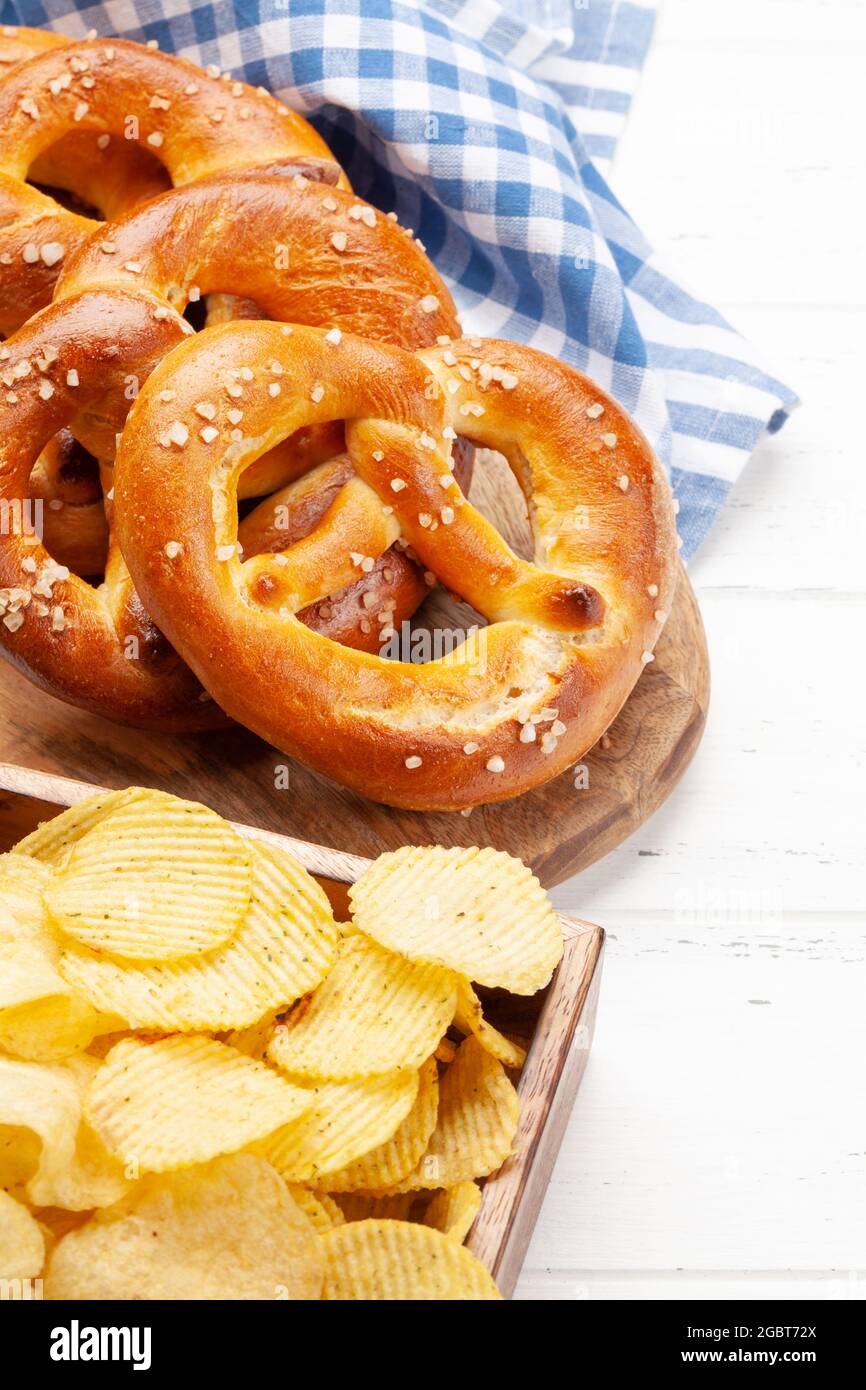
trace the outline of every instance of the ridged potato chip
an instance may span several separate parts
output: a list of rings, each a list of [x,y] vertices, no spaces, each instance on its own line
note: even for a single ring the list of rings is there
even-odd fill
[[[14,920],[15,928],[9,939],[16,940],[26,939],[40,946],[56,961],[60,951],[58,939],[48,920],[43,900],[44,891],[53,878],[52,868],[16,850],[0,855],[0,902]],[[0,937],[6,938],[10,925],[4,916]]]
[[[0,1049],[29,1060],[42,1061],[61,1060],[72,1053],[86,1048],[100,1029],[113,1026],[62,978],[39,945],[27,940],[10,942],[0,939]]]
[[[85,1103],[86,1116],[109,1150],[124,1162],[137,1164],[141,1172],[160,1172],[195,1164],[243,1147],[278,1130],[313,1105],[313,1095],[285,1081],[272,1070],[217,1041],[199,1036],[174,1036],[150,1043],[130,1039],[119,1042],[101,1065],[88,1090]]]
[[[277,1131],[255,1147],[288,1181],[326,1187],[324,1175],[344,1168],[369,1150],[382,1144],[392,1136],[412,1107],[419,1088],[418,1073],[411,1071],[402,1071],[344,1082],[325,1081],[305,1091],[311,1107],[301,1118]]]
[[[480,1207],[482,1194],[478,1185],[471,1180],[440,1191],[434,1195],[424,1214],[423,1223],[440,1231],[449,1238],[462,1245],[470,1231]]]
[[[345,1221],[354,1222],[370,1219],[387,1219],[409,1221],[413,1205],[418,1199],[417,1192],[411,1192],[380,1196],[367,1192],[357,1192],[333,1193],[333,1199],[343,1213]]]
[[[433,966],[415,964],[360,935],[341,940],[335,965],[318,989],[277,1023],[267,1054],[269,1059],[285,1071],[301,1075],[338,1080],[388,1072],[401,1068],[418,1068],[431,1053],[452,1020],[456,1001],[456,983],[452,973]]]
[[[325,1254],[314,1226],[267,1163],[249,1154],[232,1154],[198,1167],[143,1181],[129,1199],[101,1213],[59,1241],[49,1257],[44,1280],[45,1297],[55,1300],[316,1300],[321,1294]]]
[[[102,793],[89,797],[41,824],[15,846],[15,854],[29,856],[50,866],[57,867],[63,864],[73,846],[86,834],[114,812],[146,800],[155,794],[149,788],[131,787],[123,790]]]
[[[39,1224],[27,1208],[4,1191],[0,1191],[0,1280],[31,1279],[38,1277],[42,1269],[45,1255],[45,1240]]]
[[[375,1190],[392,1186],[413,1171],[425,1150],[436,1123],[438,1103],[438,1070],[434,1059],[430,1058],[420,1070],[418,1091],[413,1106],[391,1137],[347,1166],[323,1176],[319,1181],[332,1193],[362,1189]]]
[[[488,1271],[468,1250],[430,1227],[398,1221],[372,1219],[343,1225],[321,1236],[326,1258],[326,1273],[322,1298],[327,1301],[363,1301],[380,1300],[427,1301],[498,1300],[500,1295]]]
[[[517,1068],[522,1066],[526,1058],[526,1051],[517,1044],[512,1042],[488,1022],[484,1016],[481,1002],[467,979],[458,976],[457,1001],[453,1022],[456,1029],[465,1035],[472,1033],[486,1050],[508,1067]]]
[[[562,930],[547,895],[531,871],[520,860],[492,848],[409,847],[381,855],[348,891],[354,922],[361,930],[391,950],[413,959],[443,966],[487,986],[502,987],[516,994],[532,995],[547,983],[562,954]]]
[[[339,935],[326,895],[313,878],[283,850],[250,841],[248,848],[252,866],[252,897],[248,911],[228,943],[200,956],[154,964],[115,960],[98,955],[84,946],[70,945],[61,958],[60,971],[66,980],[99,1009],[119,1014],[131,1027],[169,1032],[244,1029],[317,987],[334,961]]]
[[[288,1184],[288,1190],[298,1206],[304,1211],[319,1232],[323,1232],[343,1223],[345,1219],[340,1207],[329,1195],[323,1192],[316,1192],[297,1184]]]
[[[117,1202],[131,1187],[120,1164],[108,1152],[99,1137],[82,1118],[82,1096],[100,1064],[97,1059],[81,1054],[64,1064],[41,1064],[0,1057],[0,1118],[4,1127],[0,1145],[5,1153],[0,1168],[24,1185],[28,1200],[37,1206],[60,1206],[73,1210],[85,1210]]]
[[[447,1188],[494,1172],[510,1154],[519,1116],[519,1102],[516,1091],[500,1062],[484,1049],[474,1037],[469,1037],[460,1046],[454,1060],[440,1078],[437,1122],[426,1149],[412,1173],[392,1187],[397,1191],[431,1188]]]
[[[203,805],[152,791],[147,796],[118,807],[75,843],[61,870],[46,890],[45,901],[51,918],[63,932],[91,950],[133,960],[171,961],[223,946],[236,931],[249,907],[251,892],[250,854],[243,841],[224,820]]]

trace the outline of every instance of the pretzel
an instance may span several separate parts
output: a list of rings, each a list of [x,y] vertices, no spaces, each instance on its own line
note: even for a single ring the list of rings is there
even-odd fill
[[[122,549],[147,608],[217,701],[232,715],[271,743],[361,794],[398,806],[449,811],[509,797],[556,775],[582,755],[614,718],[651,655],[674,590],[676,546],[670,490],[648,444],[620,407],[577,371],[525,346],[474,339],[416,353],[346,335],[337,344],[320,330],[239,321],[186,341],[157,369],[135,403],[116,458],[116,521]],[[303,626],[295,616],[392,544],[398,529],[428,567],[490,621],[479,642],[466,642],[449,658],[414,666],[341,646]],[[301,426],[342,418],[355,477],[312,533],[278,555],[238,556],[236,499],[244,473],[261,453]],[[520,560],[451,479],[449,442],[458,427],[474,442],[505,453],[525,490],[535,538],[535,564]],[[232,439],[225,386],[243,365],[243,435]],[[216,437],[199,429],[196,407],[203,399],[214,401]]]
[[[171,127],[178,150],[172,167],[175,177],[195,177],[199,168],[251,162],[276,154],[276,165],[286,174],[300,172],[332,184],[346,181],[321,140],[307,124],[261,92],[205,74],[201,69],[134,44],[101,42],[72,45],[66,37],[46,31],[5,26],[0,32],[0,71],[6,99],[0,98],[0,124],[7,123],[6,140],[0,138],[5,174],[0,175],[0,334],[9,334],[49,301],[64,259],[103,225],[25,182],[23,177],[72,193],[111,220],[168,188],[169,172],[155,155],[166,147],[162,127],[170,125],[167,113],[180,90],[185,109],[202,109],[211,123],[185,169],[177,119]],[[45,540],[54,555],[81,574],[98,574],[103,568],[108,540],[100,494],[69,508],[64,483],[52,475],[63,451],[49,446],[34,472],[32,495],[59,509],[46,512]],[[208,302],[208,322],[250,313],[254,307],[223,294]],[[15,131],[23,124],[32,139],[31,126],[51,128],[28,172],[29,154],[20,152]],[[148,124],[133,141],[129,116],[140,120],[128,97],[137,80],[152,84],[137,89],[139,105],[148,93]],[[111,91],[99,86],[99,71],[107,66]],[[50,62],[27,66],[27,60],[44,53],[52,55]],[[117,125],[123,112],[123,138],[106,132]],[[270,144],[260,144],[263,127]],[[90,108],[79,120],[82,106]]]
[[[254,165],[301,168],[349,186],[323,141],[306,121],[263,91],[207,73],[185,61],[124,40],[91,40],[53,45],[25,62],[16,62],[0,82],[0,331],[8,334],[49,301],[63,259],[86,241],[100,224],[69,209],[26,183],[32,165],[47,179],[82,196],[108,217],[115,217],[171,183],[180,186],[221,170]],[[71,134],[78,142],[90,131],[97,150],[88,160],[84,143],[65,174],[62,156],[51,157],[51,148]],[[14,51],[31,41],[9,39]],[[86,169],[86,186],[80,186],[81,169]]]
[[[173,310],[157,318],[152,302],[139,295],[96,292],[41,311],[3,346],[0,443],[0,500],[6,520],[0,544],[0,629],[8,656],[39,685],[81,707],[148,727],[183,729],[208,727],[225,719],[152,624],[128,582],[125,567],[109,561],[104,582],[95,589],[50,556],[35,528],[13,524],[27,494],[30,475],[40,451],[85,409],[99,405],[108,431],[120,430],[130,403],[124,393],[129,372],[145,380],[155,363],[192,330]]]
[[[65,308],[82,320],[81,300],[98,287],[135,297],[155,321],[184,325],[177,314],[193,296],[193,274],[204,292],[221,286],[257,300],[267,312],[341,323],[421,344],[458,328],[450,295],[418,246],[398,226],[346,192],[296,178],[239,173],[174,190],[116,223],[73,258],[57,286],[55,304],[28,323],[0,352],[0,381],[9,391],[0,401],[0,434],[23,441],[6,484],[9,498],[26,496],[22,459],[33,457],[31,444],[49,436],[36,408],[29,417],[32,434],[22,434],[17,370],[30,361],[47,361],[51,385],[60,370],[57,341],[66,339]],[[70,676],[38,625],[28,637],[16,623],[13,647],[18,663],[56,695],[117,719],[161,728],[159,683],[166,680],[165,718],[171,727],[202,722],[201,691],[167,656],[135,595],[119,549],[110,548],[104,589],[74,588],[70,622],[99,628],[101,645],[111,646],[111,621],[122,614],[113,640],[123,646],[130,636],[151,656],[146,692],[135,674],[123,678],[109,661],[110,675],[104,678],[101,660],[85,663]],[[304,614],[307,622],[345,641],[375,645],[368,609],[390,613],[398,623],[413,612],[428,587],[406,555],[384,558],[375,573],[346,576],[346,592]],[[61,421],[102,464],[109,494],[115,438],[129,408],[129,383],[137,380],[137,344],[129,361],[124,338],[94,319],[87,332],[103,354],[114,345],[115,369],[102,384],[90,375],[69,401],[71,411]],[[260,494],[291,481],[344,448],[342,425],[299,431],[248,473],[245,494]],[[290,250],[285,270],[274,265],[274,237],[284,238]],[[345,226],[348,254],[337,250],[328,239]],[[289,510],[289,530],[297,530],[290,514],[300,506],[300,496],[279,499]],[[314,478],[303,490],[309,500],[318,480]],[[280,549],[281,537],[273,537],[266,543]],[[375,293],[363,282],[375,275]]]
[[[274,318],[350,331],[414,348],[460,332],[451,297],[418,244],[391,220],[348,192],[296,175],[290,179],[243,171],[170,192],[111,225],[108,253],[103,239],[95,239],[70,260],[56,286],[56,302],[99,285],[153,294],[166,307],[183,313],[190,301],[227,287]],[[351,475],[350,467],[308,470],[331,459],[345,447],[341,428],[304,430],[258,461],[243,479],[243,498],[282,489],[243,524],[240,539],[248,555],[263,547],[279,550],[311,528],[332,500],[338,474],[344,484]],[[419,568],[405,554],[390,552],[373,569],[327,603],[304,610],[300,619],[338,641],[377,651],[379,630],[370,617],[388,610],[397,626],[413,613],[430,588]],[[79,416],[77,427],[104,458],[114,442]],[[457,475],[466,483],[471,473],[471,452],[462,445],[457,454]],[[289,511],[295,520],[273,525],[273,513]],[[303,476],[303,485],[284,486]]]

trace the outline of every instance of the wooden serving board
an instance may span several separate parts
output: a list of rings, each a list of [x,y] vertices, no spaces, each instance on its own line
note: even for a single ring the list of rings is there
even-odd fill
[[[547,989],[525,999],[496,991],[478,990],[485,1003],[485,1013],[494,1025],[528,1047],[528,1056],[516,1083],[522,1107],[513,1153],[496,1174],[485,1182],[480,1210],[466,1243],[489,1269],[505,1298],[512,1296],[591,1048],[600,986],[604,938],[602,928],[560,914],[564,938],[564,955]],[[8,849],[39,822],[105,788],[3,764],[0,768],[0,852]],[[368,864],[366,859],[341,851],[285,836],[249,824],[235,823],[235,828],[246,837],[263,839],[284,846],[323,884],[338,914],[346,911],[346,890]]]
[[[471,815],[408,812],[368,801],[291,760],[240,727],[207,735],[158,735],[117,725],[64,704],[36,689],[4,661],[0,661],[0,760],[115,788],[140,783],[208,803],[225,816],[369,857],[405,844],[490,845],[516,855],[532,866],[545,887],[558,883],[611,850],[653,813],[672,791],[697,748],[705,723],[709,693],[708,661],[702,622],[685,570],[655,655],[608,734],[583,760],[579,787],[572,771],[518,798],[474,810]],[[471,498],[492,520],[520,554],[531,553],[525,505],[504,460],[487,454],[471,485]],[[418,617],[421,626],[467,628],[478,616],[435,591]]]

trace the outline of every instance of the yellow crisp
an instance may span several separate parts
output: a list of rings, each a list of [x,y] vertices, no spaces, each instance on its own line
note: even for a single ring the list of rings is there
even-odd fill
[[[562,931],[549,899],[536,878],[521,861],[493,849],[434,847],[408,847],[380,856],[348,891],[355,925],[388,948],[415,960],[441,965],[484,985],[504,988],[518,994],[533,994],[547,983],[562,954]]]
[[[417,1068],[433,1051],[452,1019],[456,1000],[456,981],[451,973],[434,966],[414,964],[359,935],[341,941],[335,966],[311,998],[301,1002],[276,1026],[267,1057],[288,1073],[339,1080],[392,1071],[398,1068]]]
[[[4,1191],[0,1191],[0,1280],[13,1280],[32,1279],[39,1276],[44,1261],[45,1245],[43,1234],[37,1222],[27,1207]]]
[[[207,1161],[217,1155],[239,1149],[275,1131],[310,1107],[313,1098],[309,1093],[289,1084],[272,1070],[217,1041],[200,1036],[175,1036],[150,1043],[130,1039],[119,1042],[100,1066],[90,1086],[85,1102],[86,1116],[111,1153],[142,1171],[165,1171]]]
[[[64,1064],[41,1064],[0,1057],[0,1167],[5,1179],[25,1184],[26,1198],[36,1206],[59,1206],[81,1211],[115,1202],[130,1189],[121,1165],[108,1153],[101,1139],[82,1118],[82,1096],[99,1065],[98,1060],[81,1054]]]
[[[315,1192],[298,1184],[288,1184],[288,1189],[296,1203],[310,1219],[319,1232],[323,1232],[343,1223],[345,1219],[340,1207],[329,1195],[323,1192]]]
[[[413,1106],[391,1137],[347,1166],[322,1176],[320,1182],[332,1193],[360,1189],[375,1190],[390,1187],[412,1172],[425,1150],[436,1123],[438,1100],[438,1072],[435,1060],[430,1058],[420,1070],[418,1091]]]
[[[484,1049],[474,1037],[469,1037],[460,1045],[454,1061],[441,1076],[437,1122],[426,1149],[412,1173],[394,1186],[397,1191],[421,1188],[445,1188],[489,1174],[496,1170],[510,1153],[519,1118],[519,1103],[516,1091],[500,1062]]]
[[[63,932],[91,950],[134,960],[169,961],[211,950],[225,943],[236,931],[249,907],[251,890],[250,855],[243,841],[221,817],[202,805],[153,791],[113,810],[74,844],[66,861],[46,891],[45,902],[52,919]]]
[[[25,939],[41,947],[56,961],[60,949],[56,936],[47,920],[43,899],[44,891],[53,878],[52,868],[16,850],[0,855],[0,903],[10,913],[16,924],[15,931],[10,939],[18,940]],[[0,935],[6,937],[6,919]]]
[[[96,1215],[86,1224],[64,1236],[51,1253],[45,1275],[45,1296],[57,1300],[307,1300],[320,1298],[324,1261],[320,1235],[270,1165],[250,1154],[232,1154],[198,1167],[145,1180],[129,1199]]]
[[[435,1193],[424,1214],[423,1223],[435,1228],[460,1245],[464,1242],[475,1220],[481,1204],[482,1191],[474,1181],[467,1181]]]
[[[342,1225],[321,1237],[326,1257],[326,1274],[322,1298],[331,1301],[403,1300],[410,1301],[496,1300],[500,1297],[494,1281],[481,1263],[465,1248],[430,1227],[398,1221],[371,1219]]]
[[[276,1132],[255,1147],[288,1181],[327,1187],[324,1175],[344,1168],[369,1150],[382,1144],[392,1136],[411,1109],[418,1091],[419,1081],[417,1072],[402,1071],[345,1082],[324,1081],[305,1091],[310,1108],[300,1119]]]
[[[64,862],[73,846],[86,834],[113,813],[140,802],[146,802],[154,793],[147,788],[132,787],[122,790],[102,793],[89,797],[45,822],[18,843],[15,848],[16,854],[29,856],[50,866],[58,867]]]
[[[11,942],[0,939],[0,1048],[19,1057],[39,1061],[59,1060],[87,1047],[101,1027],[110,1026],[82,996],[76,993],[60,975],[41,947],[28,940]]]
[[[457,1030],[464,1034],[472,1033],[484,1048],[508,1067],[517,1068],[522,1066],[526,1057],[524,1049],[511,1041],[485,1020],[481,1003],[467,978],[458,978],[457,1004],[453,1022]]]
[[[248,847],[252,865],[252,899],[248,910],[229,942],[204,955],[157,964],[114,960],[73,944],[63,954],[59,968],[65,979],[98,1008],[118,1014],[132,1027],[171,1032],[245,1029],[318,986],[334,960],[339,934],[326,895],[313,878],[285,851],[251,841]]]

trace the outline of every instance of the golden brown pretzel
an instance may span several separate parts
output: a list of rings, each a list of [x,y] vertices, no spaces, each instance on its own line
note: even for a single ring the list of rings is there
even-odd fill
[[[69,210],[25,182],[35,161],[43,160],[43,177],[52,171],[56,182],[58,159],[44,168],[48,152],[71,132],[116,137],[122,148],[104,151],[107,165],[103,178],[96,161],[87,190],[76,187],[73,175],[65,183],[110,217],[158,191],[164,175],[157,170],[155,185],[151,160],[135,161],[129,146],[156,157],[171,183],[181,185],[218,171],[255,164],[284,166],[287,160],[311,166],[313,172],[336,169],[330,151],[308,123],[269,95],[239,82],[226,81],[183,60],[122,40],[93,40],[52,46],[26,62],[18,62],[0,80],[0,332],[10,332],[49,300],[62,260],[82,245],[99,224]],[[124,176],[110,205],[106,198],[120,163]]]
[[[675,584],[675,535],[669,486],[645,439],[618,405],[578,372],[534,350],[505,342],[470,340],[413,354],[367,340],[269,323],[235,323],[182,343],[156,371],[135,403],[116,458],[116,507],[119,541],[147,607],[223,708],[273,744],[367,796],[401,806],[452,810],[508,797],[557,775],[595,742],[629,695],[660,633]],[[393,543],[398,528],[427,566],[491,622],[478,640],[464,643],[450,658],[412,666],[340,646],[301,625],[295,614],[332,591]],[[236,499],[243,473],[263,451],[303,425],[343,418],[355,473],[315,531],[281,554],[238,558]],[[526,492],[535,539],[536,564],[521,561],[463,495],[450,475],[450,441],[458,425],[474,442],[504,452]],[[213,434],[201,435],[196,406],[214,401]],[[243,404],[243,431],[233,439],[229,413],[234,400]],[[248,368],[240,396],[228,396],[240,363]]]
[[[62,312],[89,288],[120,286],[125,298],[133,291],[156,320],[178,322],[177,313],[193,296],[194,275],[201,293],[226,288],[257,300],[267,312],[363,328],[420,346],[459,327],[447,290],[414,241],[390,220],[347,193],[303,179],[239,173],[172,191],[106,229],[116,250],[104,251],[102,237],[73,257],[57,287],[56,312],[33,320],[0,350],[0,382],[10,388],[5,400],[0,392],[0,429],[18,430],[17,376],[22,351],[28,361],[36,349],[56,362],[55,334],[65,335]],[[166,658],[154,659],[145,702],[140,680],[104,679],[98,662],[66,679],[61,664],[48,663],[38,638],[16,641],[17,660],[57,694],[115,718],[159,726],[158,679],[166,678],[166,708],[172,726],[180,723],[183,691],[193,701],[189,722],[200,722],[199,693]],[[343,586],[351,591],[305,615],[308,622],[347,641],[374,647],[384,621],[370,630],[369,606],[399,622],[413,612],[427,587],[407,558],[402,555],[368,573],[348,573]],[[74,415],[63,420],[105,467],[109,494],[115,436],[139,381],[122,337],[114,340],[116,370],[107,377],[102,394],[94,381],[76,395]],[[322,430],[300,431],[248,474],[246,491],[260,495],[344,448],[340,422]],[[111,613],[122,613],[122,640],[137,630],[141,650],[161,650],[138,602],[119,551],[111,549],[106,574]],[[14,495],[23,495],[19,461],[14,474]],[[102,609],[95,620],[105,641],[108,633]],[[276,238],[289,254],[275,259],[272,249]],[[88,595],[78,588],[75,603],[87,609]],[[40,438],[46,437],[36,414],[30,419]]]
[[[181,729],[207,727],[223,718],[184,665],[153,626],[128,583],[125,567],[118,573],[110,558],[104,583],[95,589],[56,561],[31,529],[14,524],[28,496],[30,474],[43,447],[76,419],[80,410],[99,404],[107,431],[119,431],[130,404],[124,393],[129,372],[144,381],[154,364],[191,330],[172,310],[158,316],[145,296],[94,293],[42,311],[5,344],[0,399],[0,504],[8,521],[0,538],[0,616],[4,646],[11,659],[42,687],[82,707],[146,726]]]
[[[57,302],[98,285],[147,292],[181,313],[190,300],[229,288],[274,318],[350,331],[405,346],[420,347],[460,333],[451,295],[416,242],[390,219],[348,192],[296,175],[290,179],[244,170],[172,191],[112,224],[110,254],[95,240],[72,258],[56,284]],[[257,462],[244,478],[243,497],[256,496],[302,478],[302,482],[275,496],[243,524],[240,539],[248,555],[261,548],[283,549],[286,533],[298,538],[316,522],[332,499],[336,465],[310,475],[312,465],[324,464],[345,448],[341,429],[331,426],[302,432]],[[412,614],[429,589],[421,570],[406,555],[390,552],[342,593],[303,612],[300,620],[336,639],[369,650],[377,650],[386,612],[397,626]],[[104,457],[112,441],[99,437],[80,416],[77,426]],[[471,452],[458,450],[458,476],[465,483],[471,472]],[[268,527],[275,508],[295,514],[284,527]]]

